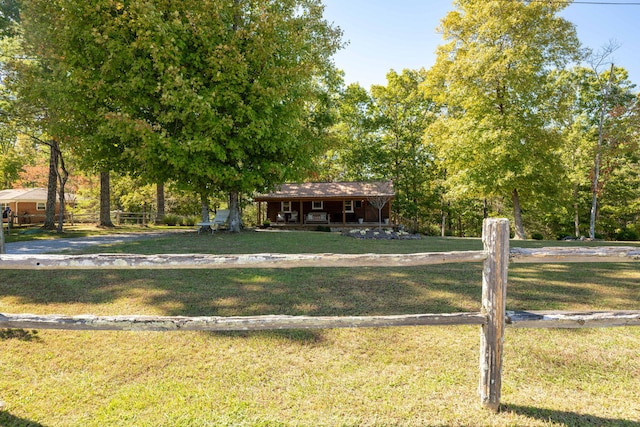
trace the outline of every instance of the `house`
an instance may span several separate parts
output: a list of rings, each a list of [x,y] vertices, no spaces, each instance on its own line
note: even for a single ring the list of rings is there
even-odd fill
[[[258,195],[253,199],[258,203],[258,223],[262,223],[263,219],[268,219],[272,225],[281,226],[297,226],[320,225],[325,224],[334,227],[341,227],[378,224],[380,212],[382,220],[387,224],[391,215],[391,206],[395,195],[392,181],[376,181],[374,182],[331,182],[291,184],[284,184],[271,193]],[[266,210],[263,216],[262,203],[266,203]]]
[[[28,188],[26,189],[9,189],[0,191],[0,205],[3,211],[8,207],[11,209],[14,219],[19,225],[44,222],[45,216],[47,196],[47,188]],[[67,203],[74,199],[74,195],[66,193],[65,196]],[[60,207],[56,202],[56,210]]]

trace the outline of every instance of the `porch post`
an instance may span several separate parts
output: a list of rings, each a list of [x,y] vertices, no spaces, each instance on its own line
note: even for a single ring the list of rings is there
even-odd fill
[[[304,218],[303,205],[303,201],[302,198],[299,202],[299,207],[300,215],[299,213],[300,222],[301,226],[304,222]]]
[[[343,199],[342,202],[343,207],[342,208],[342,213],[343,227],[346,226],[346,199]]]

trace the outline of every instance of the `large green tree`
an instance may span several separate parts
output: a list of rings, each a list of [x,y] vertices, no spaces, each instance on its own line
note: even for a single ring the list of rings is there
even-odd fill
[[[392,179],[397,196],[393,209],[405,218],[411,221],[412,229],[417,230],[421,228],[422,219],[428,218],[428,211],[433,203],[435,170],[433,163],[433,155],[430,144],[423,141],[426,128],[435,118],[435,104],[426,95],[421,86],[425,79],[426,72],[422,70],[405,70],[400,74],[394,71],[387,73],[387,86],[372,86],[371,91],[374,102],[373,112],[380,136],[380,147],[377,156],[382,177]]]
[[[579,57],[579,44],[573,25],[557,15],[568,3],[553,2],[457,0],[453,11],[442,20],[440,29],[445,43],[438,48],[436,64],[430,71],[429,90],[442,106],[442,114],[430,133],[436,140],[449,184],[460,192],[479,197],[495,196],[511,199],[516,238],[525,238],[522,213],[528,201],[544,198],[555,192],[561,171],[559,157],[560,139],[553,125],[559,111],[553,70],[562,68]]]
[[[303,173],[323,146],[330,93],[337,82],[331,56],[340,46],[340,31],[326,23],[320,0],[180,0],[101,0],[90,2],[79,0],[25,0],[26,9],[36,23],[45,22],[41,29],[47,36],[39,38],[62,63],[79,96],[69,100],[81,106],[76,109],[90,126],[78,149],[95,162],[129,170],[157,183],[172,178],[180,185],[201,195],[203,201],[218,191],[230,193],[232,230],[239,230],[238,193],[267,189]]]
[[[411,229],[418,229],[428,212],[433,196],[433,171],[431,147],[422,141],[427,125],[435,118],[434,105],[421,89],[426,74],[424,70],[407,70],[400,74],[392,70],[387,75],[387,86],[373,85],[370,92],[356,84],[350,85],[343,91],[338,110],[339,118],[338,123],[334,128],[336,139],[340,141],[338,147],[329,151],[325,158],[325,167],[329,172],[328,179],[348,179],[367,180],[374,179],[393,180],[397,198],[393,205],[395,213],[411,224]]]
[[[341,92],[337,108],[337,120],[333,130],[334,142],[323,158],[318,178],[326,181],[378,179],[382,178],[377,160],[380,143],[378,128],[374,115],[374,101],[370,93],[356,82],[349,85]]]
[[[8,0],[0,4],[0,27],[2,38],[2,62],[3,92],[3,107],[8,107],[3,111],[2,119],[5,124],[10,123],[14,126],[15,133],[27,134],[33,141],[48,147],[50,153],[47,201],[44,228],[55,229],[55,214],[56,196],[60,197],[58,231],[62,231],[65,204],[64,199],[65,186],[68,176],[60,143],[61,137],[65,133],[60,131],[70,123],[65,110],[64,95],[68,89],[56,84],[60,70],[53,61],[38,56],[43,47],[30,45],[23,36],[26,32],[20,14],[21,2],[16,0]]]
[[[561,79],[563,87],[571,96],[566,99],[569,113],[563,126],[565,144],[563,148],[563,159],[567,175],[571,184],[574,224],[574,232],[577,237],[582,234],[580,227],[580,218],[590,216],[589,233],[591,238],[595,238],[596,207],[601,205],[598,200],[612,180],[616,181],[624,176],[615,171],[625,163],[632,162],[638,145],[636,113],[637,100],[633,92],[634,85],[629,81],[627,71],[619,67],[614,67],[599,71],[597,66],[588,67],[580,66],[562,73]]]

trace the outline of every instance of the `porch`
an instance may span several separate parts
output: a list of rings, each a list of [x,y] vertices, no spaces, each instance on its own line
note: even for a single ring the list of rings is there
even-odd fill
[[[283,184],[280,189],[269,194],[256,196],[258,224],[267,224],[273,228],[288,229],[312,230],[320,227],[328,227],[335,230],[372,228],[382,226],[389,229],[395,225],[391,219],[391,204],[394,196],[392,182],[382,182],[315,183],[291,184]]]

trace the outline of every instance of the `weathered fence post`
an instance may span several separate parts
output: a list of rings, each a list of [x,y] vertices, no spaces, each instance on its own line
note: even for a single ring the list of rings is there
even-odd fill
[[[501,376],[505,321],[507,276],[509,259],[509,221],[505,219],[491,219],[484,219],[482,237],[485,251],[487,255],[483,265],[482,290],[482,312],[486,317],[486,324],[482,325],[480,348],[480,381],[479,388],[482,407],[495,411],[499,411],[501,392]]]

